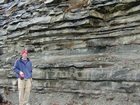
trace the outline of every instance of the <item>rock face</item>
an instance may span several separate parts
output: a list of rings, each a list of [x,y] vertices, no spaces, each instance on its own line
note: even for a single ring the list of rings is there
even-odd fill
[[[139,0],[88,0],[88,4],[79,6],[76,4],[72,7],[68,6],[67,0],[54,0],[50,3],[41,2],[41,0],[22,0],[10,1],[2,0],[0,7],[0,56],[0,86],[8,89],[12,91],[17,91],[17,87],[15,75],[12,70],[13,65],[15,61],[20,55],[20,51],[26,48],[29,52],[29,56],[33,64],[33,84],[32,91],[38,93],[55,92],[59,92],[76,95],[76,97],[87,99],[91,99],[94,103],[90,102],[85,102],[79,105],[98,105],[96,104],[105,105],[120,105],[127,104],[131,105],[139,103],[140,73],[140,5]],[[78,105],[73,100],[68,100],[66,105]],[[69,8],[71,8],[70,11],[64,11]]]

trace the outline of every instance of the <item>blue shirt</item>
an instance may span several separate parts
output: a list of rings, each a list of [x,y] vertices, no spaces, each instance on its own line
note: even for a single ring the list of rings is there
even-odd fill
[[[24,74],[24,78],[28,79],[31,78],[32,78],[32,64],[30,60],[29,59],[28,57],[27,60],[22,60],[22,58],[20,58],[16,60],[14,66],[13,70],[16,74],[17,78],[20,78],[21,77],[19,72],[22,71]]]
[[[26,66],[26,64],[28,61],[29,60],[24,60],[22,59],[23,62]]]

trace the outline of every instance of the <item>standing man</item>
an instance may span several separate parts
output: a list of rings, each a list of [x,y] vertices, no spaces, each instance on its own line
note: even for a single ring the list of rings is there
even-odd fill
[[[32,64],[29,58],[28,57],[28,51],[26,50],[22,50],[21,54],[22,56],[15,61],[14,67],[13,69],[16,74],[16,75],[18,79],[18,83],[19,97],[19,105],[25,105],[23,104],[29,105],[28,103],[30,94],[32,79]]]

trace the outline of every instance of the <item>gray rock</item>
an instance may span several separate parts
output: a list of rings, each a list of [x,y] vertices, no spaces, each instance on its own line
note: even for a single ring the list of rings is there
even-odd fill
[[[7,0],[1,0],[0,3],[1,4],[5,3]]]
[[[104,105],[105,102],[108,105],[128,105],[139,104],[139,86],[140,74],[139,70],[140,64],[140,36],[139,9],[140,11],[139,1],[135,0],[88,0],[88,4],[82,4],[81,0],[74,1],[70,4],[65,0],[52,0],[52,2],[33,0],[26,0],[4,1],[2,0],[0,10],[0,30],[1,28],[0,37],[0,88],[7,88],[10,92],[9,97],[12,101],[14,105],[18,105],[17,94],[18,89],[17,87],[16,76],[12,69],[15,61],[20,55],[22,49],[27,49],[29,53],[29,57],[33,65],[33,78],[30,103],[34,105],[54,105],[58,104],[63,105],[69,104],[82,105],[90,104],[91,105]],[[66,9],[70,9],[72,11],[66,11]]]

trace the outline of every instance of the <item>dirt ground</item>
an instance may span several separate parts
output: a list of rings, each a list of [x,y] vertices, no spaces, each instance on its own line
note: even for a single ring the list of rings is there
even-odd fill
[[[131,101],[131,99],[127,97],[125,98],[124,99],[125,95],[117,94],[114,95],[114,99],[112,99],[106,100],[107,97],[102,95],[102,96],[97,97],[96,95],[96,97],[89,95],[82,95],[78,94],[66,93],[52,92],[43,94],[35,93],[31,92],[30,99],[30,105],[140,105],[140,104],[135,102],[135,103]],[[12,102],[12,105],[18,105],[18,94],[16,91],[15,93],[11,93],[8,95],[8,99]]]

